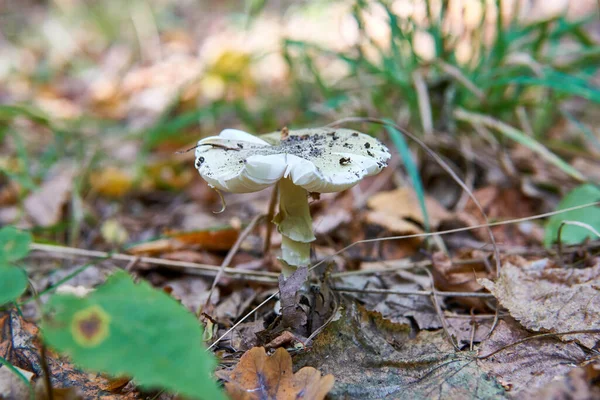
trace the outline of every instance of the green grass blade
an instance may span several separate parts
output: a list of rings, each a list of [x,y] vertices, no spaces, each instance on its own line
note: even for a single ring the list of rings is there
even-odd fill
[[[541,156],[546,160],[557,167],[570,176],[582,182],[587,180],[579,171],[553,153],[540,143],[519,130],[507,124],[485,115],[469,112],[462,109],[457,109],[454,113],[455,118],[462,121],[468,122],[472,124],[480,124],[497,131],[514,141],[525,146]]]
[[[392,122],[386,121],[388,123],[385,127],[392,141],[399,153],[401,157],[412,182],[422,211],[426,231],[430,233],[431,229],[428,214],[425,202],[425,193],[418,169],[413,159],[407,143],[402,134],[394,127]]]

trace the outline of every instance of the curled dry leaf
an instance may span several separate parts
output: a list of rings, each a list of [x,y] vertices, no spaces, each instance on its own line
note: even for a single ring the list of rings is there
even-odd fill
[[[443,252],[436,252],[433,256],[433,268],[432,272],[436,288],[447,291],[462,291],[473,292],[481,290],[483,287],[477,281],[477,279],[487,277],[484,265],[482,263],[476,264],[463,264],[453,263],[451,259]]]
[[[308,274],[308,269],[305,267],[300,267],[286,279],[281,274],[279,278],[280,299],[281,303],[282,321],[283,327],[299,328],[307,323],[307,316],[301,307],[298,306],[297,295],[299,290],[306,281]]]
[[[570,268],[559,268],[545,258],[521,267],[506,263],[501,269],[499,278],[494,282],[481,278],[480,283],[490,291],[509,312],[517,320],[526,328],[535,331],[562,332],[580,330],[600,329],[600,262],[592,267],[580,269]],[[600,334],[574,334],[561,336],[562,340],[570,341],[575,340],[586,347],[593,348],[600,339]]]
[[[25,209],[30,217],[36,225],[44,227],[52,226],[56,224],[61,220],[63,213],[63,208],[69,199],[72,190],[75,173],[71,168],[63,170],[60,174],[54,176],[47,181],[43,183],[39,189],[27,196],[24,202]]]
[[[524,390],[533,390],[541,388],[558,376],[565,374],[576,365],[585,360],[585,352],[577,345],[573,343],[563,343],[552,337],[548,337],[527,341],[507,348],[489,357],[478,360],[478,364],[486,371],[497,377],[498,381],[514,395]],[[489,338],[483,342],[479,350],[481,356],[487,355],[501,348],[531,335],[515,321],[510,319],[500,321]]]
[[[436,288],[442,291],[471,292],[476,292],[484,289],[477,280],[481,278],[485,278],[489,277],[484,262],[474,263],[461,263],[453,262],[446,253],[440,251],[433,254],[432,260],[433,264],[432,273]],[[454,299],[458,302],[472,308],[481,309],[485,309],[485,300],[474,298],[463,297]]]
[[[236,400],[273,399],[282,400],[303,398],[317,400],[324,399],[335,383],[333,375],[322,376],[319,371],[311,367],[304,367],[294,374],[292,370],[292,359],[288,352],[282,348],[277,349],[274,354],[268,357],[263,347],[255,347],[244,354],[236,367],[229,376],[229,380],[225,385],[227,392],[232,399]]]

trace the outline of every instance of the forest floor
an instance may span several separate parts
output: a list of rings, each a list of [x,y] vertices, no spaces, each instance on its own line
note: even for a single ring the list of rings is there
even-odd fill
[[[434,0],[427,2],[435,12],[403,2],[243,2],[146,2],[58,0],[50,2],[26,0],[0,11],[0,397],[67,399],[133,399],[216,398],[226,393],[231,399],[287,398],[495,398],[600,398],[600,115],[600,21],[595,1],[567,2],[566,14],[536,5],[517,13],[473,6],[463,13],[451,7],[440,13]],[[195,171],[192,145],[229,127],[257,134],[329,125],[355,129],[379,138],[393,153],[387,168],[346,191],[312,197],[310,204],[314,234],[308,278],[281,278],[278,258],[282,237],[272,224],[274,188],[247,194],[218,193]]]

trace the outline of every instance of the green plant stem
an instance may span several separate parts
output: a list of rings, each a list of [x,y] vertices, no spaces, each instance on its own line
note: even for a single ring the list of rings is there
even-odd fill
[[[310,243],[316,239],[312,231],[312,221],[309,208],[307,191],[301,187],[297,186],[289,179],[285,178],[279,182],[279,213],[274,219],[274,223],[277,224],[279,232],[282,234],[282,254],[281,258],[284,277],[288,276],[295,271],[297,267],[310,265]]]

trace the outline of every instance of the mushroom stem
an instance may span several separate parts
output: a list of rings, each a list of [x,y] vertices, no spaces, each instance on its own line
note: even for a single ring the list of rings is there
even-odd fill
[[[284,277],[289,277],[299,266],[308,266],[310,263],[310,243],[316,239],[312,230],[312,222],[309,207],[307,190],[294,184],[289,178],[284,178],[279,181],[279,213],[275,217],[273,222],[278,226],[278,230],[282,235],[282,270]]]

